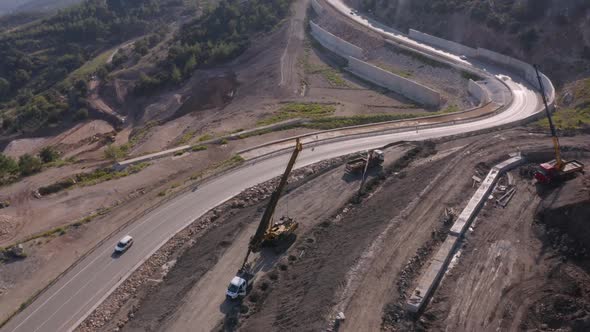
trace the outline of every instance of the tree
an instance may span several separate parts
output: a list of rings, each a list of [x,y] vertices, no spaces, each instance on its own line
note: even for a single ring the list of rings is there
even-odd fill
[[[75,120],[80,121],[82,121],[88,118],[89,114],[88,110],[85,108],[80,108],[75,114],[74,116]]]
[[[182,75],[180,71],[176,65],[173,65],[173,66],[171,74],[171,79],[174,84],[176,84],[180,83],[182,79]]]
[[[42,170],[42,164],[41,160],[37,157],[33,156],[29,154],[25,154],[20,156],[18,164],[19,170],[20,168],[21,175],[26,176],[34,174]]]
[[[86,81],[82,79],[80,79],[76,81],[74,86],[76,90],[77,90],[79,95],[84,97],[87,96],[88,92],[88,85]]]
[[[52,147],[50,146],[46,146],[48,147],[45,147],[40,151],[39,156],[43,162],[44,163],[49,163],[55,161],[59,159],[59,152]]]
[[[123,158],[127,155],[128,151],[128,146],[126,145],[118,146],[110,144],[105,148],[104,153],[105,158],[115,161],[119,160]]]
[[[14,122],[12,118],[5,116],[4,116],[2,120],[2,129],[6,130],[10,128],[13,124]]]
[[[1,179],[8,175],[13,175],[18,173],[18,165],[16,161],[12,158],[1,153],[0,154],[0,179]]]
[[[192,55],[187,61],[185,64],[184,69],[183,71],[185,76],[189,77],[196,66],[196,60],[194,55]]]
[[[7,96],[10,91],[10,82],[7,80],[1,77],[0,78],[0,98]]]

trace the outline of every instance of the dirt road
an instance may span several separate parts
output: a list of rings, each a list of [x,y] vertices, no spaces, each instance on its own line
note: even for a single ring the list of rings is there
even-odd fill
[[[205,273],[200,276],[187,271],[184,278],[193,278],[191,285],[184,282],[169,287],[168,278],[162,288],[170,288],[166,293],[176,292],[175,296],[163,298],[161,292],[148,297],[142,304],[134,319],[125,328],[130,331],[153,330],[186,331],[193,330],[198,326],[197,331],[210,331],[222,322],[225,316],[233,310],[235,303],[225,302],[224,294],[228,283],[242,263],[250,236],[254,233],[261,214],[254,211],[264,209],[264,204],[254,207],[228,219],[228,224],[224,223],[224,233],[219,232],[205,236],[208,240],[226,241],[219,245],[224,249],[211,254],[209,247],[192,250],[190,254],[193,260],[199,257],[209,257],[217,262]],[[344,168],[340,166],[286,194],[281,200],[275,213],[276,217],[287,215],[295,218],[299,223],[298,234],[303,234],[338,211],[356,193],[359,183],[359,178],[343,176]],[[264,251],[260,254],[250,258],[258,271],[257,280],[261,279],[275,264],[282,256],[270,251]],[[387,149],[385,165],[393,164],[409,148],[407,144]],[[176,276],[174,268],[170,273]],[[181,279],[173,276],[172,280]]]
[[[292,7],[293,13],[292,17],[290,18],[288,40],[285,48],[281,57],[280,66],[280,80],[279,85],[288,89],[292,94],[297,94],[301,86],[299,77],[297,71],[298,70],[297,61],[302,48],[305,36],[304,23],[307,9],[309,5],[309,0],[298,0],[300,1],[295,1]]]

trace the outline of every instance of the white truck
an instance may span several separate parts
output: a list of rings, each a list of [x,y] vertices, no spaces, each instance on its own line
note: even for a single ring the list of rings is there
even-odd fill
[[[249,270],[245,268],[240,270],[236,276],[231,280],[226,293],[226,297],[231,300],[234,300],[239,298],[243,298],[247,293],[251,287],[253,283],[254,275],[248,271]]]

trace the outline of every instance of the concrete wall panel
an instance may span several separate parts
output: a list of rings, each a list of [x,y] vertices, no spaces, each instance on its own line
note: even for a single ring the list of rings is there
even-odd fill
[[[344,57],[348,56],[352,56],[358,58],[362,58],[364,57],[362,49],[336,36],[325,30],[316,24],[310,21],[311,29],[311,33],[316,40],[323,46],[331,51]]]
[[[474,56],[477,54],[477,50],[473,48],[451,41],[427,34],[416,30],[410,29],[409,33],[409,37],[413,39],[421,42],[453,53],[459,55]]]
[[[440,105],[441,98],[439,93],[431,89],[413,81],[394,74],[353,57],[349,57],[349,65],[348,70],[354,74],[360,77],[378,85],[400,94],[420,104],[436,107]]]
[[[409,33],[409,37],[420,42],[451,52],[457,55],[476,56],[511,69],[517,73],[522,77],[530,84],[534,87],[539,88],[538,80],[533,66],[525,62],[487,49],[481,48],[476,49],[451,41],[424,33],[416,30],[410,29]],[[555,99],[555,89],[552,83],[547,76],[541,73],[541,77],[550,107],[552,107]]]
[[[324,10],[324,9],[319,3],[317,0],[311,0],[311,5],[315,12],[319,15],[323,14]]]
[[[468,85],[468,91],[472,96],[478,100],[480,105],[486,104],[490,101],[490,97],[488,94],[486,89],[484,89],[481,85],[474,81],[470,79]]]

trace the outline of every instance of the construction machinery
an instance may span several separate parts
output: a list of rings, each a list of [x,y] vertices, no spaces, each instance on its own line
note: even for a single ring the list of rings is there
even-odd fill
[[[291,218],[282,217],[279,223],[275,223],[273,218],[274,212],[282,192],[286,185],[289,176],[293,168],[297,158],[303,146],[297,138],[295,147],[285,170],[276,189],[271,196],[255,234],[251,238],[249,244],[247,253],[242,265],[236,276],[232,278],[226,292],[226,297],[231,300],[245,296],[248,290],[252,286],[254,279],[254,273],[248,261],[249,256],[251,252],[259,252],[265,245],[277,245],[291,237],[299,225]]]
[[[565,161],[561,157],[561,151],[559,141],[555,127],[552,120],[551,113],[549,109],[542,81],[537,66],[535,65],[536,74],[538,79],[540,90],[545,107],[545,109],[548,120],[553,142],[555,155],[555,159],[546,163],[541,164],[534,175],[535,179],[540,183],[547,184],[562,180],[567,177],[579,172],[583,172],[584,168],[584,164],[576,160]]]
[[[348,161],[345,166],[346,172],[351,173],[356,173],[363,172],[363,170],[374,167],[383,163],[384,159],[384,154],[382,150],[372,150],[365,156]]]

